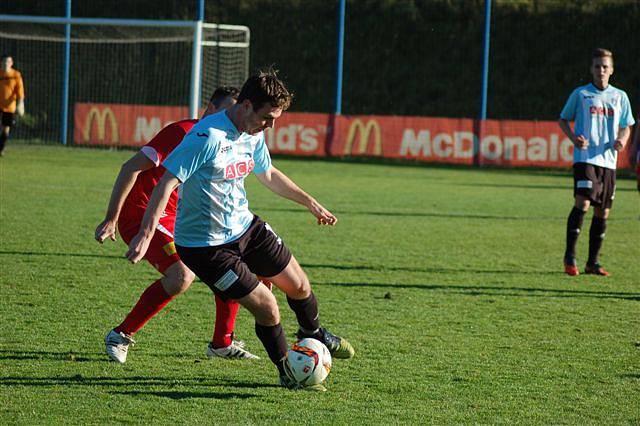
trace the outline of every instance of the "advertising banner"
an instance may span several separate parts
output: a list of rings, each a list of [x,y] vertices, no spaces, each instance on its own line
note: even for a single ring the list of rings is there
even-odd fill
[[[76,103],[74,110],[74,143],[81,145],[141,146],[149,142],[166,124],[188,118],[188,107],[154,106],[115,104],[100,104]]]
[[[397,116],[337,116],[329,114],[285,112],[277,121],[275,128],[265,130],[265,138],[271,153],[301,156],[330,156],[334,157],[363,156],[414,160],[429,163],[540,167],[571,167],[574,146],[554,121],[486,120]],[[131,146],[143,146],[163,127],[188,116],[188,107],[179,107],[78,103],[75,107],[74,140],[76,144]],[[627,148],[618,155],[618,168],[631,167]]]

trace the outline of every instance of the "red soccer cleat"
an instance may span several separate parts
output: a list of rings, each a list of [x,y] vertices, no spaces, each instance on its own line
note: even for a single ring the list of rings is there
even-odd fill
[[[565,259],[564,262],[564,269],[566,274],[570,276],[577,276],[580,274],[578,269],[576,260],[574,259]]]
[[[599,263],[591,264],[587,263],[585,267],[585,274],[590,274],[602,276],[608,276],[611,274],[605,270]]]
[[[565,273],[570,276],[578,276],[579,274],[579,270],[577,266],[575,265],[565,264],[564,267]]]

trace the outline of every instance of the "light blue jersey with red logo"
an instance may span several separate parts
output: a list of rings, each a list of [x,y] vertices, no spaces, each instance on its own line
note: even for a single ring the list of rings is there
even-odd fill
[[[581,135],[588,139],[589,144],[587,149],[574,149],[573,163],[588,163],[611,169],[616,169],[617,163],[617,152],[614,148],[614,143],[617,137],[619,129],[630,126],[635,123],[631,110],[630,103],[626,93],[610,85],[605,90],[600,90],[591,83],[584,86],[579,87],[572,92],[560,115],[561,120],[575,121],[574,132],[577,136]]]
[[[228,117],[225,110],[203,118],[196,124],[161,165],[181,181],[175,229],[175,241],[178,246],[193,247],[217,246],[236,240],[248,229],[253,219],[253,215],[250,211],[244,187],[244,179],[250,173],[265,173],[271,165],[271,159],[265,141],[263,132],[253,135],[239,132]]]

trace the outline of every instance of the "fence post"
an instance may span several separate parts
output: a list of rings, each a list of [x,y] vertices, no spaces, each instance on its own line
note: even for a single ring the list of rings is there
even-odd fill
[[[474,165],[480,165],[480,142],[482,135],[484,132],[484,122],[487,117],[488,80],[489,68],[490,39],[491,19],[491,0],[485,0],[485,13],[484,32],[483,55],[482,82],[481,106],[479,119],[474,126],[474,131],[475,135],[474,142]]]
[[[68,21],[65,25],[65,41],[64,56],[63,79],[62,119],[61,136],[63,145],[67,145],[68,130],[69,96],[70,64],[71,25]],[[66,0],[66,19],[71,19],[71,0]]]

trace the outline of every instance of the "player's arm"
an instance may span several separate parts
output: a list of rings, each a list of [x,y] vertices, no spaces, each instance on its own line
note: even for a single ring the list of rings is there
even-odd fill
[[[576,148],[581,149],[587,149],[589,142],[583,135],[576,136],[571,127],[569,121],[561,118],[558,122],[559,125],[564,134],[569,138]]]
[[[144,257],[162,214],[170,198],[172,193],[181,183],[171,172],[166,171],[156,186],[153,191],[145,212],[140,229],[136,236],[131,240],[128,250],[125,255],[132,263],[136,263]]]
[[[317,219],[318,224],[333,225],[337,224],[337,219],[332,213],[299,187],[289,178],[283,173],[275,167],[271,166],[263,173],[256,174],[259,181],[273,192],[283,197],[291,200],[306,207]]]
[[[635,123],[631,110],[630,102],[627,95],[623,92],[621,103],[621,110],[619,126],[618,132],[613,148],[617,151],[621,151],[624,147],[628,141],[631,135],[631,128]]]
[[[624,147],[629,139],[631,134],[631,126],[628,126],[623,128],[619,128],[618,134],[616,139],[614,143],[614,149],[618,151],[621,151]]]
[[[119,216],[125,201],[133,186],[139,174],[144,171],[150,169],[155,166],[154,162],[147,157],[144,153],[140,151],[123,164],[114,184],[105,218],[97,227],[95,231],[95,239],[102,244],[107,238],[116,241],[116,227]]]
[[[16,111],[18,115],[22,117],[25,113],[24,100],[25,97],[24,92],[24,88],[23,81],[20,75],[19,74],[17,81],[16,91],[17,96],[17,100]]]

